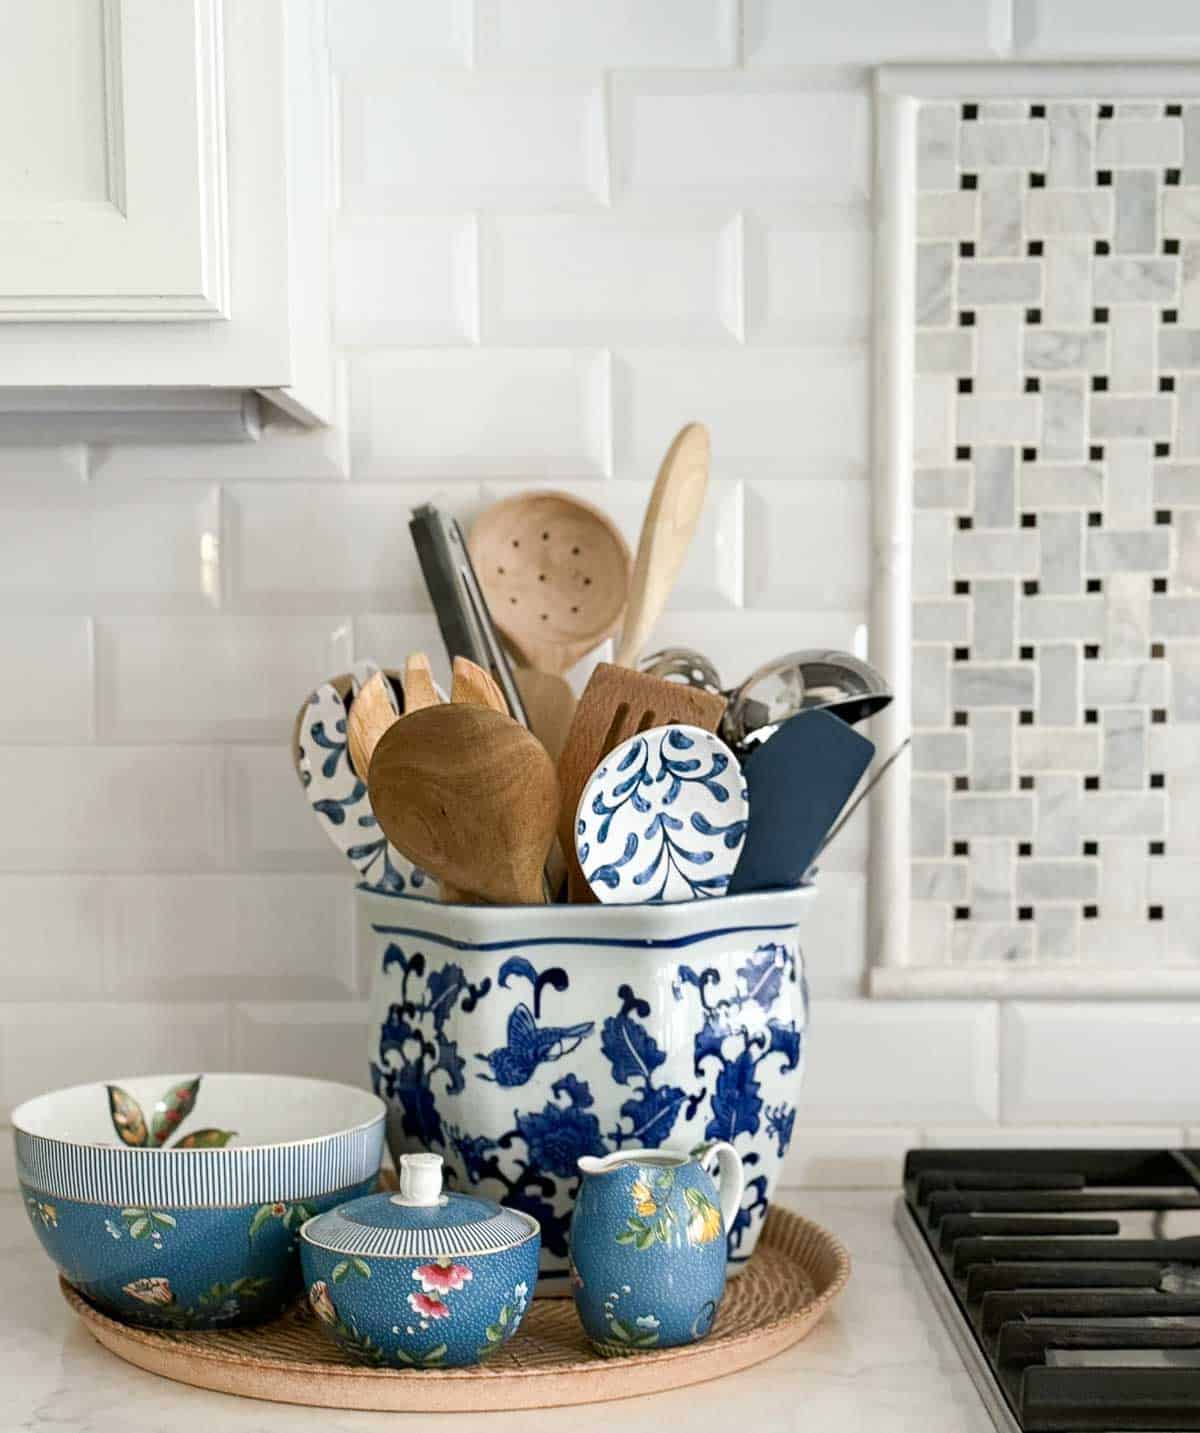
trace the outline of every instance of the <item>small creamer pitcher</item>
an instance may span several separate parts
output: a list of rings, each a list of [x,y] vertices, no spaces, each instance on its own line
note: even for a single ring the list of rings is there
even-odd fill
[[[728,1231],[740,1206],[744,1182],[742,1160],[731,1144],[717,1141],[690,1154],[651,1149],[621,1151],[602,1158],[584,1157],[577,1162],[583,1176],[570,1231],[571,1274],[577,1311],[591,1343],[603,1357],[688,1344],[706,1336],[715,1318],[725,1287]],[[719,1187],[709,1170],[715,1162],[719,1173]]]

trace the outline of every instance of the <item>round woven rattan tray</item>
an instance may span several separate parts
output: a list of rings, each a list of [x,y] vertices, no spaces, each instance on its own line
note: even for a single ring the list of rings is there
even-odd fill
[[[604,1360],[590,1351],[569,1299],[534,1300],[518,1334],[483,1366],[457,1370],[395,1371],[370,1369],[347,1362],[323,1332],[304,1300],[275,1322],[255,1328],[212,1332],[152,1330],[126,1326],[99,1312],[65,1281],[59,1281],[66,1300],[100,1344],[140,1368],[191,1385],[260,1399],[344,1409],[428,1412],[510,1410],[603,1401],[668,1390],[711,1379],[757,1364],[799,1341],[813,1328],[850,1277],[850,1259],[843,1245],[823,1228],[781,1208],[770,1211],[757,1251],[742,1273],[730,1282],[712,1333],[701,1344]]]

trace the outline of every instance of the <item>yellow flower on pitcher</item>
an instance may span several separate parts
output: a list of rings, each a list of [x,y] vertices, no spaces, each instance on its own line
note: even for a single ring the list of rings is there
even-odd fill
[[[707,1244],[717,1238],[721,1232],[721,1210],[698,1190],[688,1187],[683,1190],[689,1213],[687,1228],[688,1244],[696,1246]]]
[[[654,1216],[657,1212],[657,1206],[651,1189],[643,1179],[639,1178],[634,1181],[631,1192],[637,1215],[647,1218]]]

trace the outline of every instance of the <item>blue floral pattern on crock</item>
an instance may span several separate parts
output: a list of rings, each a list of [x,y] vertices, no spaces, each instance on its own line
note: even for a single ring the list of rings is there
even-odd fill
[[[736,761],[716,736],[698,729],[670,726],[634,737],[614,750],[594,775],[581,801],[577,821],[577,853],[588,880],[601,897],[634,901],[659,901],[714,896],[724,892],[746,834],[746,786]]]
[[[748,1025],[743,1014],[747,1007],[756,1006],[760,1016],[768,1013],[778,1000],[784,980],[797,981],[796,960],[786,946],[770,943],[760,945],[737,971],[738,990],[718,1000],[711,997],[712,988],[720,984],[720,973],[712,967],[698,971],[681,964],[675,989],[677,999],[689,985],[698,991],[704,1021],[693,1042],[695,1074],[702,1075],[709,1061],[717,1063],[718,1072],[710,1103],[710,1117],[704,1129],[705,1138],[734,1142],[740,1134],[757,1135],[765,1111],[758,1071],[765,1061],[778,1060],[784,1072],[796,1069],[801,1060],[803,1033],[794,1022],[784,1022],[769,1016],[764,1025]],[[752,1196],[749,1208],[744,1203],[729,1233],[731,1251],[738,1247],[757,1207],[766,1205],[765,1178],[749,1177],[745,1186]],[[794,1122],[795,1108],[782,1102],[767,1112],[767,1127],[776,1142],[780,1158],[786,1153]],[[807,1024],[808,997],[806,984],[801,979],[801,1002]],[[760,1156],[752,1151],[742,1155],[745,1166],[757,1165]]]

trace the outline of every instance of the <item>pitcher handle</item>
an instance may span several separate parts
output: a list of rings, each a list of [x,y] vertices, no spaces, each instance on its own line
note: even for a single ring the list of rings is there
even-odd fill
[[[745,1180],[743,1162],[741,1157],[731,1143],[719,1141],[708,1145],[701,1156],[702,1167],[712,1175],[711,1163],[715,1159],[718,1171],[717,1175],[718,1193],[722,1217],[727,1236],[732,1229],[734,1221],[740,1209]]]

